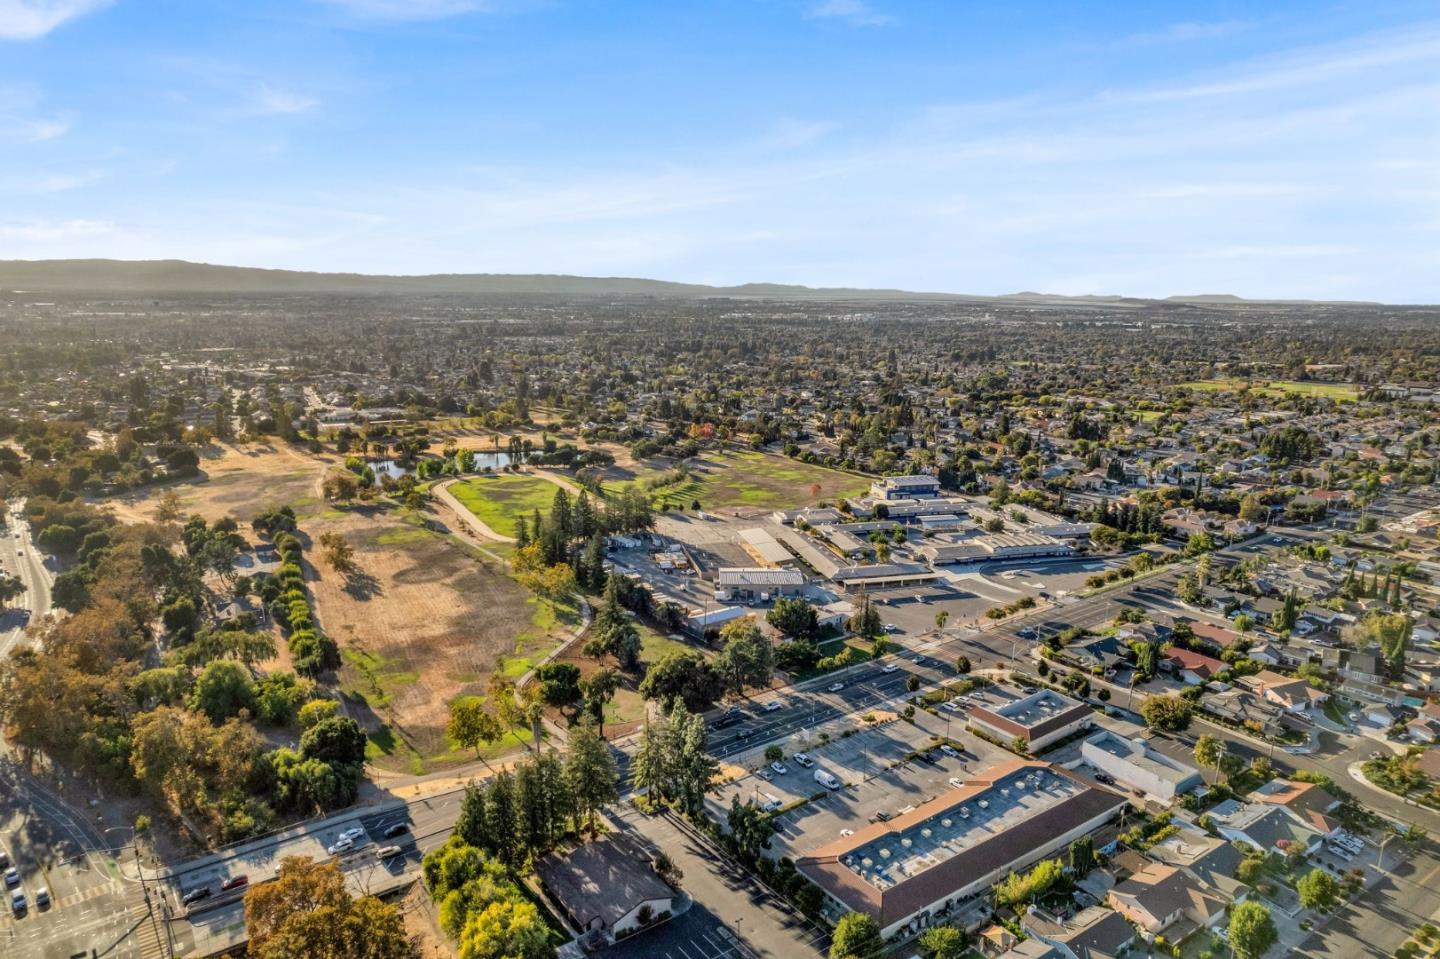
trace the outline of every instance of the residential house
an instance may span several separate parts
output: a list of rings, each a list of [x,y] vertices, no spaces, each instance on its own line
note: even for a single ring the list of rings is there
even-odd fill
[[[1208,890],[1200,883],[1176,867],[1160,863],[1151,863],[1109,891],[1108,900],[1112,908],[1136,925],[1149,942],[1185,918],[1199,928],[1216,925],[1225,914],[1226,900]]]

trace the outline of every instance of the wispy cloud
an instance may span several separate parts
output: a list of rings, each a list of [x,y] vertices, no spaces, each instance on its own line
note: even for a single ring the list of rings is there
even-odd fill
[[[1119,45],[1143,46],[1170,43],[1180,43],[1228,37],[1252,29],[1256,22],[1247,20],[1226,20],[1224,21],[1204,22],[1190,21],[1174,23],[1158,30],[1132,34],[1121,39]]]
[[[404,21],[436,20],[469,13],[488,11],[494,9],[494,4],[485,0],[319,0],[322,4],[339,9],[351,16],[362,19]]]
[[[22,121],[22,125],[27,134],[27,139],[33,142],[37,142],[55,139],[64,135],[70,130],[71,124],[69,120],[57,117],[46,119],[34,119]]]
[[[10,181],[7,185],[18,193],[40,194],[58,193],[80,188],[96,182],[105,177],[101,170],[90,170],[82,173],[65,174],[57,173],[44,173],[28,178],[21,177]]]
[[[69,21],[109,5],[113,0],[0,0],[0,39],[17,40],[33,40],[44,36]]]
[[[1358,74],[1378,68],[1440,60],[1440,30],[1433,27],[1405,35],[1388,38],[1390,42],[1368,43],[1360,47],[1316,51],[1227,72],[1226,78],[1184,85],[1118,93],[1110,95],[1120,102],[1159,102],[1213,98],[1311,86],[1339,77]]]
[[[266,115],[277,115],[306,113],[319,106],[320,100],[314,97],[277,88],[262,82],[257,90],[254,103],[254,112]]]
[[[0,239],[32,242],[49,243],[86,239],[110,235],[116,232],[115,224],[107,221],[80,219],[63,220],[37,220],[22,222],[0,222]]]
[[[824,0],[810,9],[809,16],[815,19],[832,19],[839,20],[854,26],[878,26],[888,24],[895,20],[892,16],[875,10],[862,0]]]

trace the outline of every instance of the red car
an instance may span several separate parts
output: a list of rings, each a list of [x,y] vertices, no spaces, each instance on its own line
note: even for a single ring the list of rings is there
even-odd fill
[[[228,878],[222,882],[220,887],[222,891],[227,891],[243,887],[248,884],[248,875],[239,875]]]

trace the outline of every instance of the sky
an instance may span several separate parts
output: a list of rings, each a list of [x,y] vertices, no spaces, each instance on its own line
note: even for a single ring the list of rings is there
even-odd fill
[[[1217,292],[1262,297],[1440,302],[1440,7],[1432,1],[1309,2],[741,0],[0,0],[0,258],[173,258],[251,266],[377,273],[495,272],[636,276],[704,283],[774,282],[991,294],[1027,291],[1158,296]]]

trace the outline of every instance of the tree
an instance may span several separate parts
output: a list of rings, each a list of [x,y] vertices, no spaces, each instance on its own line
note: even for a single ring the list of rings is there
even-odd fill
[[[157,498],[154,511],[156,521],[163,524],[176,523],[183,515],[183,507],[179,494],[173,489],[166,489]]]
[[[1194,756],[1198,764],[1204,767],[1219,770],[1221,759],[1225,754],[1226,748],[1224,742],[1217,737],[1208,734],[1198,737],[1194,750]]]
[[[732,797],[732,801],[727,818],[728,828],[737,850],[742,857],[753,862],[758,858],[762,850],[770,848],[771,840],[775,830],[772,820],[751,802],[741,803],[738,795]]]
[[[674,755],[673,732],[667,717],[662,713],[653,720],[647,718],[643,729],[640,743],[634,755],[631,766],[632,780],[637,788],[645,791],[651,801],[673,799],[674,785]]]
[[[697,650],[677,649],[667,653],[650,665],[638,690],[646,698],[660,702],[663,708],[669,708],[676,699],[681,700],[689,710],[699,712],[707,708],[724,693],[725,680]]]
[[[1063,865],[1059,859],[1050,859],[1039,862],[1029,871],[1022,875],[1012,871],[1006,878],[994,886],[997,905],[1004,907],[1033,902],[1041,897],[1052,888],[1064,876]]]
[[[535,679],[539,685],[541,698],[547,705],[562,709],[577,705],[581,700],[580,669],[572,663],[550,662],[541,666],[536,670]]]
[[[968,937],[963,931],[951,926],[936,926],[928,929],[919,937],[918,944],[929,959],[962,959],[968,951]]]
[[[1084,878],[1094,866],[1095,860],[1094,844],[1092,838],[1088,835],[1077,838],[1070,843],[1068,851],[1071,869],[1077,878]]]
[[[1233,906],[1228,927],[1228,937],[1235,959],[1261,959],[1278,938],[1278,932],[1268,908],[1254,899],[1248,899]]]
[[[12,575],[4,574],[0,576],[0,609],[4,608],[10,601],[26,593],[26,587],[20,579]]]
[[[786,636],[797,639],[813,639],[818,632],[818,616],[814,607],[802,598],[780,597],[766,615],[766,619],[769,624]]]
[[[1198,578],[1194,573],[1187,572],[1177,581],[1176,592],[1177,596],[1186,604],[1195,605],[1200,601],[1203,596]]]
[[[405,931],[399,910],[372,897],[352,898],[346,890],[338,865],[334,862],[315,863],[306,857],[291,856],[283,859],[275,880],[250,886],[244,900],[249,955],[257,959],[289,959],[299,955],[323,959],[411,959],[417,954]]]
[[[303,733],[300,740],[300,752],[305,759],[315,759],[328,764],[360,765],[364,763],[367,740],[363,731],[355,720],[342,716],[334,716],[320,721]]]
[[[327,531],[319,536],[319,542],[322,548],[324,559],[330,567],[338,572],[347,573],[355,568],[354,549],[344,536],[335,531]]]
[[[673,709],[669,721],[674,734],[673,741],[674,754],[671,766],[676,780],[676,797],[685,811],[695,815],[702,810],[704,796],[718,770],[718,763],[708,753],[706,728],[702,716],[686,712],[682,702]]]
[[[883,953],[885,944],[879,927],[871,917],[862,913],[850,912],[841,917],[834,929],[829,955],[830,959],[874,959]]]
[[[947,610],[941,610],[936,613],[934,621],[937,631],[944,629],[948,621],[949,613]]]
[[[490,904],[467,919],[459,940],[458,959],[553,959],[556,953],[549,940],[549,932],[535,905],[527,901],[501,900]]]
[[[871,601],[867,593],[862,592],[859,599],[859,603],[849,620],[848,625],[852,632],[866,638],[872,638],[883,634],[883,625],[879,612]]]
[[[964,675],[970,673],[972,669],[972,664],[968,656],[962,656],[957,657],[956,664],[956,669],[959,674]]]
[[[226,658],[208,664],[197,678],[191,698],[191,708],[205,713],[214,723],[235,715],[243,709],[254,712],[256,704],[256,691],[248,671],[241,663]]]
[[[485,708],[483,702],[477,697],[461,697],[451,702],[446,731],[448,737],[457,747],[474,749],[479,759],[481,745],[498,743],[506,734],[506,729],[499,719]]]
[[[578,816],[587,818],[592,832],[595,828],[595,816],[602,807],[618,798],[618,775],[615,762],[607,744],[600,738],[592,721],[587,716],[571,731],[566,756],[566,778],[575,801]]]
[[[1339,900],[1339,883],[1331,874],[1323,869],[1314,868],[1297,882],[1296,887],[1302,907],[1327,911]]]
[[[767,686],[772,679],[774,667],[774,650],[753,619],[747,616],[727,623],[720,634],[725,644],[714,665],[724,680],[726,691],[739,694],[748,686]]]
[[[1190,722],[1192,711],[1191,703],[1177,695],[1155,695],[1147,697],[1141,706],[1141,714],[1149,728],[1170,732],[1179,732],[1187,728]]]
[[[594,719],[602,739],[604,728],[604,709],[620,686],[620,675],[614,670],[607,667],[601,667],[582,679],[578,688],[582,698],[584,711]]]

